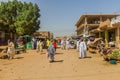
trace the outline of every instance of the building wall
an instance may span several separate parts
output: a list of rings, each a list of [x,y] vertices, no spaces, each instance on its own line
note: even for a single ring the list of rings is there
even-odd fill
[[[48,31],[38,31],[40,32],[35,32],[34,35],[35,38],[49,38],[49,39],[53,38],[53,33],[51,33]]]

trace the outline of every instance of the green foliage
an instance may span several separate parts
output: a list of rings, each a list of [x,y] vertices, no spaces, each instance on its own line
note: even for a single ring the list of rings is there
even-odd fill
[[[120,57],[120,55],[119,50],[115,49],[115,51],[114,49],[110,55],[110,58],[116,58]]]
[[[25,3],[27,2],[22,3],[21,1],[13,0],[14,1],[2,2],[1,1],[0,10],[0,19],[4,20],[3,21],[3,23],[1,23],[5,26],[8,26],[7,30],[10,32],[15,33],[20,35],[27,34],[31,34],[40,28],[39,26],[40,24],[40,19],[39,21],[40,14],[39,12],[40,10],[37,4],[34,4],[30,2],[31,3]]]

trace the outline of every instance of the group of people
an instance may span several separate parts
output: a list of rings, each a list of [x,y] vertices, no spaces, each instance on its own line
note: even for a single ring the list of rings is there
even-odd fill
[[[66,43],[64,39],[62,40],[61,41],[61,49],[63,49],[64,51]]]
[[[43,42],[41,40],[37,40],[36,47],[37,52],[38,52],[42,53],[43,51]]]
[[[54,56],[56,52],[57,45],[56,40],[53,40],[47,39],[45,43],[42,42],[44,41],[38,40],[37,43],[37,47],[36,48],[37,52],[42,53],[43,51],[43,45],[46,45],[46,49],[47,49],[46,55],[49,59],[50,62],[54,62]]]
[[[70,43],[69,39],[66,40],[62,39],[61,42],[61,49],[64,50],[66,49],[67,50],[71,49],[70,48]]]
[[[47,39],[45,44],[43,41],[43,40],[38,39],[36,43],[36,51],[41,54],[42,54],[43,50],[43,46],[46,45],[47,53],[48,53],[50,62],[53,62],[54,60],[54,56],[56,52],[57,45],[56,40],[53,40]],[[15,45],[14,40],[13,42],[10,38],[8,41],[8,46],[7,50],[6,48],[7,52],[8,59],[13,59],[15,55]]]
[[[43,45],[46,45],[47,53],[49,54],[47,54],[49,58],[49,61],[52,62],[54,61],[54,56],[56,52],[57,44],[56,40],[51,40],[47,39],[46,42],[46,44],[44,44],[42,40],[37,40],[36,49],[36,50],[38,53],[42,53],[43,51]],[[76,43],[76,48],[78,52],[79,50],[79,58],[85,58],[86,56],[87,47],[86,43],[82,37],[79,41],[78,39]],[[9,40],[8,42],[8,46],[7,53],[9,57],[9,59],[10,59],[14,58],[15,52],[15,46],[12,40]],[[69,43],[70,45],[69,41],[69,40],[64,41],[66,40],[61,40],[61,49],[66,49],[64,48],[69,49]]]
[[[56,51],[57,45],[56,40],[51,40],[47,39],[46,43],[47,47],[47,53],[46,54],[49,59],[50,62],[54,62],[54,58]]]
[[[85,58],[86,56],[87,46],[85,40],[84,42],[84,38],[80,38],[80,40],[77,40],[75,43],[77,51],[79,51],[79,56],[80,54],[79,58]],[[67,38],[67,40],[62,39],[64,40],[61,40],[61,49],[64,50],[64,49],[69,50],[70,48],[70,42]]]

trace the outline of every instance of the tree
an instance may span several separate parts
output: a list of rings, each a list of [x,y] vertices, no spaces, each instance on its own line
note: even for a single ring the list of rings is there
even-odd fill
[[[34,4],[30,2],[30,3],[23,2],[23,4],[21,1],[13,0],[14,1],[2,2],[1,1],[0,10],[0,19],[1,19],[4,21],[0,24],[4,24],[3,25],[8,27],[7,30],[7,31],[12,33],[13,34],[23,35],[26,34],[30,35],[40,28],[39,26],[40,24],[40,19],[39,21],[40,14],[39,12],[40,10],[37,4]],[[3,26],[2,28],[4,28]]]

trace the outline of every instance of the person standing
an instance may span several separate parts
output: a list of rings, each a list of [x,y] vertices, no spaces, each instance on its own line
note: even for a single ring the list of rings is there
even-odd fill
[[[70,44],[69,40],[66,40],[66,50],[69,50],[70,46]]]
[[[35,49],[35,40],[36,39],[32,38],[32,49]]]
[[[47,39],[46,42],[46,47],[47,49],[50,44],[51,43],[49,39]]]
[[[55,49],[56,52],[57,45],[56,40],[53,41],[53,45]]]
[[[50,63],[51,62],[55,62],[54,61],[55,49],[53,45],[52,46],[52,42],[48,47],[47,51],[49,56],[48,55],[49,58]]]
[[[77,51],[79,51],[79,47],[80,41],[78,40],[77,39],[76,46]]]
[[[81,58],[85,58],[86,56],[87,47],[85,42],[83,38],[81,38],[81,41],[79,45],[79,54],[80,58],[79,56],[80,60]]]
[[[7,52],[8,56],[8,59],[13,59],[15,54],[15,48],[13,47],[15,47],[13,42],[12,41],[11,39],[8,44],[8,48]]]
[[[38,52],[42,53],[43,49],[43,42],[40,40],[38,40],[37,43],[37,52]]]
[[[63,49],[64,51],[65,47],[65,42],[63,38],[61,41],[61,49]]]
[[[37,39],[36,46],[36,51],[39,52],[39,45],[40,41],[41,40]]]
[[[41,54],[43,51],[43,42],[41,40],[39,44],[40,52]]]

